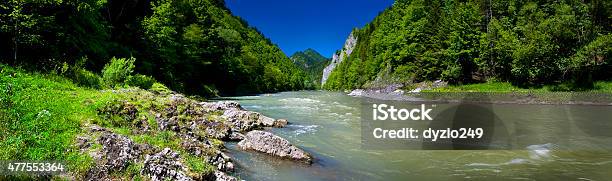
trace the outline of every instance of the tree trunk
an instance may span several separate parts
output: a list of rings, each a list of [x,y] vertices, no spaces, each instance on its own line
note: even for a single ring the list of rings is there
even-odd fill
[[[17,63],[17,58],[18,48],[18,44],[16,38],[13,38],[14,47],[13,56],[14,54],[13,64],[16,65]]]
[[[17,38],[19,34],[17,23],[18,25],[17,21],[14,26],[15,35],[14,36],[12,40],[13,40],[14,48],[13,54],[14,53],[13,65],[16,65],[17,64],[17,60],[18,46]]]

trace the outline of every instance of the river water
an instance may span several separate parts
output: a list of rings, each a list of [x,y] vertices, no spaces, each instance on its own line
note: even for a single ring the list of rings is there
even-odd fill
[[[507,129],[514,130],[512,138],[524,144],[512,149],[491,150],[375,150],[362,148],[361,137],[361,106],[364,98],[351,97],[339,92],[315,91],[300,91],[254,96],[232,97],[246,109],[259,112],[270,117],[287,119],[290,123],[287,127],[267,130],[284,138],[313,155],[315,160],[311,166],[286,160],[279,159],[260,153],[238,150],[234,143],[228,143],[227,147],[237,166],[236,177],[247,180],[493,180],[612,180],[612,106],[551,105],[492,105],[492,109],[499,118],[513,123]]]

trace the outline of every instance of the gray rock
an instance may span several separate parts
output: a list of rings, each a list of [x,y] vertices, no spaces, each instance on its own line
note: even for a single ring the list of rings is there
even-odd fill
[[[362,89],[356,89],[352,91],[348,94],[347,95],[356,97],[360,97],[364,95],[364,90]]]
[[[260,131],[256,130],[247,133],[244,140],[243,140],[238,143],[238,147],[244,150],[253,150],[284,158],[311,163],[313,158],[309,154],[293,145],[285,139],[268,132]]]
[[[90,138],[85,136],[77,136],[76,146],[81,150],[83,150],[87,149],[91,147]]]
[[[197,156],[202,156],[207,154],[207,151],[212,149],[212,145],[207,141],[199,141],[195,139],[184,139],[181,144],[182,148],[189,152],[190,153]]]
[[[263,126],[267,127],[271,127],[275,126],[275,124],[276,120],[274,119],[260,114],[259,116],[259,120],[262,124]]]
[[[274,127],[280,128],[285,127],[288,123],[289,122],[285,119],[280,119],[276,120],[276,121],[274,125]]]
[[[141,174],[149,176],[153,181],[170,180],[180,180],[182,181],[193,180],[185,174],[185,168],[180,161],[178,153],[173,151],[168,148],[166,148],[160,152],[153,155],[146,155],[144,163],[144,167],[141,171]]]
[[[219,171],[215,171],[214,176],[215,176],[215,180],[218,181],[238,181],[238,179],[234,177],[230,176],[223,172]]]
[[[211,122],[207,124],[205,130],[208,135],[214,138],[219,139],[223,139],[227,138],[230,134],[230,132],[231,128],[223,123],[219,122]]]
[[[92,150],[89,154],[95,161],[97,165],[89,170],[86,174],[84,180],[107,180],[111,178],[111,173],[114,172],[125,170],[130,163],[139,161],[143,153],[151,151],[154,149],[149,145],[141,144],[137,144],[128,138],[108,131],[102,131],[102,135],[96,141],[102,145],[102,150],[96,151]],[[94,125],[92,128],[100,128]]]
[[[222,116],[223,117],[231,124],[234,131],[238,131],[239,132],[252,130],[261,126],[262,124],[260,118],[261,114],[256,112],[240,110],[232,109],[228,110],[226,110]]]
[[[226,110],[231,109],[244,110],[238,102],[234,101],[221,101],[217,102],[204,102],[198,103],[204,107],[212,110]]]
[[[234,171],[234,166],[229,156],[220,151],[219,151],[213,156],[208,158],[209,160],[207,161],[213,165],[217,166],[217,170],[222,171],[227,171],[229,172]]]
[[[234,141],[238,141],[243,140],[245,136],[242,134],[238,132],[233,132],[229,135],[228,139]]]
[[[118,135],[113,133],[106,133],[101,135],[97,142],[102,143],[102,152],[105,156],[106,163],[103,164],[109,169],[121,170],[127,167],[130,162],[134,161],[141,155],[143,151],[143,147],[135,143],[127,137]]]
[[[282,125],[282,123],[278,123],[277,124],[278,120],[268,117],[256,112],[243,110],[233,109],[229,109],[224,111],[223,117],[228,120],[231,125],[233,131],[240,132],[249,131],[261,127],[261,126],[266,127],[273,127],[278,125]]]

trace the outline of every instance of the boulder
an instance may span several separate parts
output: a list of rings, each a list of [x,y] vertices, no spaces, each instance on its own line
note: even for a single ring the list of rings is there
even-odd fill
[[[185,174],[186,167],[182,165],[180,161],[179,154],[175,152],[168,148],[166,148],[160,152],[153,155],[146,155],[144,163],[144,167],[140,174],[149,176],[153,181],[170,180],[182,180],[180,181],[194,180]]]
[[[237,132],[233,132],[229,135],[228,139],[231,141],[238,141],[243,140],[245,136],[241,133]]]
[[[361,89],[356,89],[352,91],[348,94],[350,96],[359,97],[364,95],[365,94],[365,90]]]
[[[106,157],[104,165],[109,169],[117,170],[121,170],[127,167],[129,163],[137,159],[143,152],[145,148],[144,146],[135,143],[127,137],[112,133],[106,133],[101,135],[98,141],[102,146],[102,154]]]
[[[285,119],[280,119],[276,120],[276,121],[274,125],[274,127],[281,128],[285,127],[288,123],[289,122]]]
[[[251,131],[246,134],[244,139],[238,143],[238,147],[244,150],[253,150],[265,153],[283,158],[286,158],[298,161],[302,161],[310,164],[312,162],[312,158],[309,154],[297,147],[292,145],[290,142],[285,139],[268,132],[255,130],[256,131]]]
[[[204,107],[212,110],[224,110],[233,109],[240,110],[244,110],[238,102],[234,101],[220,101],[218,102],[204,102],[198,103]]]
[[[135,143],[127,137],[116,134],[94,125],[90,127],[92,132],[101,132],[100,136],[96,141],[103,146],[100,151],[94,150],[87,151],[88,148],[83,147],[82,152],[88,151],[91,157],[95,160],[96,166],[88,170],[85,176],[84,180],[109,180],[112,178],[111,173],[124,170],[133,162],[137,162],[141,160],[141,155],[154,150],[150,145],[144,144],[139,144]],[[88,141],[92,139],[88,137],[85,139],[80,137],[81,142],[87,142],[80,145],[92,145]]]
[[[230,157],[220,151],[217,151],[216,154],[207,158],[208,162],[217,167],[217,170],[222,171],[227,171],[229,172],[234,171],[234,166],[230,159]]]
[[[261,116],[263,116],[259,113],[250,111],[239,110],[233,109],[228,109],[230,110],[226,110],[222,116],[223,117],[231,124],[233,130],[239,132],[252,130],[261,126],[262,125],[261,120]]]
[[[202,156],[206,155],[211,151],[209,150],[214,150],[213,146],[210,144],[208,140],[204,141],[200,141],[196,139],[183,139],[181,146],[183,149],[192,154],[198,156]]]
[[[218,181],[238,181],[238,179],[229,175],[228,175],[225,173],[220,171],[216,171],[214,172],[215,180]]]
[[[259,114],[259,123],[260,121],[262,125],[266,127],[271,127],[275,125],[276,120],[272,118]]]

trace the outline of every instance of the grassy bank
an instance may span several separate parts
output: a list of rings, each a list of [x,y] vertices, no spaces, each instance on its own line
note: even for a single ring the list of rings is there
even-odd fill
[[[57,76],[34,73],[30,74],[4,65],[0,65],[0,107],[0,148],[0,160],[67,160],[71,170],[83,172],[93,165],[93,160],[87,156],[81,155],[73,145],[75,136],[82,132],[81,126],[88,122],[101,119],[97,114],[97,109],[104,103],[116,98],[116,96],[108,92],[102,92],[97,90],[79,87],[69,80]]]
[[[163,110],[169,106],[170,95],[164,94],[170,91],[162,85],[156,83],[150,91],[135,88],[107,90],[103,90],[81,87],[66,78],[56,75],[36,73],[30,73],[4,65],[0,65],[0,148],[0,160],[60,160],[66,162],[70,173],[64,177],[81,180],[85,174],[98,164],[90,155],[93,151],[99,151],[102,145],[95,143],[85,151],[77,146],[77,137],[86,136],[95,141],[99,135],[93,134],[87,130],[88,126],[94,124],[107,128],[113,132],[131,139],[136,143],[151,145],[157,149],[162,149],[168,147],[181,154],[183,161],[188,168],[190,176],[209,174],[216,169],[205,161],[204,157],[191,154],[180,146],[180,137],[173,132],[158,130],[155,118],[156,111]],[[141,164],[131,163],[126,169],[111,173],[113,179],[127,180],[134,179],[138,180],[142,177],[139,172]],[[211,147],[209,151],[213,152],[219,149],[221,141],[211,138],[215,146]],[[142,129],[142,124],[147,125],[150,129],[143,132],[135,132]],[[186,109],[178,105],[178,110]],[[180,113],[179,117],[189,117]],[[216,119],[214,115],[204,115]]]
[[[592,88],[582,88],[576,87],[570,84],[547,85],[536,87],[521,87],[513,85],[507,82],[490,82],[473,84],[459,85],[451,85],[444,87],[436,88],[428,90],[424,90],[423,92],[494,92],[505,93],[516,92],[520,93],[535,92],[539,93],[554,92],[583,92],[606,93],[612,93],[612,81],[597,81]]]
[[[416,95],[412,94],[412,96],[418,96],[429,100],[450,101],[476,102],[497,103],[520,104],[572,104],[595,105],[612,105],[612,82],[603,81],[599,81],[594,83],[593,87],[589,88],[582,88],[567,84],[546,85],[537,87],[519,87],[507,82],[492,82],[462,85],[451,85],[430,89],[425,89]]]

